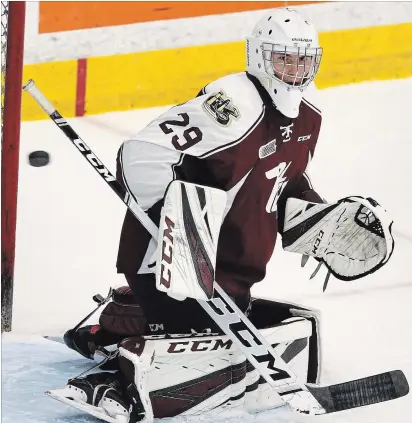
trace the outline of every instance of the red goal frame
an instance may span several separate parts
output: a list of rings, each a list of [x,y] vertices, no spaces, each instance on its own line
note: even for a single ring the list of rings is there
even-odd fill
[[[8,14],[6,36],[7,45],[4,82],[2,79],[2,125],[1,178],[1,264],[1,298],[2,332],[11,330],[12,318],[15,251],[17,204],[19,157],[21,112],[22,83],[26,1],[10,1],[3,4],[8,3]],[[3,46],[4,40],[2,35],[2,60],[3,58]],[[4,63],[2,63],[2,78],[3,78]]]

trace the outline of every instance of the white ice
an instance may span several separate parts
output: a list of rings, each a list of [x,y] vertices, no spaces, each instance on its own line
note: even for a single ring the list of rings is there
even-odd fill
[[[13,332],[2,336],[2,422],[10,423],[97,423],[96,419],[84,415],[46,397],[45,390],[63,386],[68,379],[87,369],[90,363],[62,345],[42,339],[40,335],[59,334],[76,323],[95,306],[90,297],[97,292],[105,294],[109,287],[124,284],[123,278],[115,270],[118,239],[125,209],[123,205],[52,122],[46,121],[23,123],[22,127]],[[323,317],[323,384],[336,383],[394,369],[401,369],[412,381],[412,280],[410,263],[412,259],[412,224],[410,218],[412,203],[412,145],[410,100],[412,96],[412,79],[358,84],[319,91],[323,115],[323,128],[311,171],[316,189],[330,201],[349,195],[372,196],[393,214],[396,251],[386,267],[364,279],[350,283],[332,280],[326,293],[322,293],[322,277],[308,281],[315,264],[300,269],[300,257],[276,249],[265,280],[254,288],[255,295],[298,302],[321,309]],[[73,119],[69,122],[103,162],[114,172],[117,149],[122,141],[142,127],[165,107]],[[412,395],[394,401],[316,418],[297,416],[286,410],[270,411],[253,416],[237,417],[229,421],[247,423],[292,423],[316,420],[322,423],[403,423],[409,420]],[[31,168],[26,157],[34,150],[47,150],[51,156],[51,164],[42,168]],[[174,418],[171,423],[199,420]],[[220,420],[200,419],[208,423]]]

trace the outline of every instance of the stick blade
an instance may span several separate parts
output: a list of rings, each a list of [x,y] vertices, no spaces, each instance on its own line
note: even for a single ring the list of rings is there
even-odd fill
[[[323,387],[317,387],[308,385],[308,388],[328,413],[340,411],[374,404],[399,398],[405,396],[409,393],[409,386],[406,378],[403,372],[399,370],[396,370],[339,384]]]

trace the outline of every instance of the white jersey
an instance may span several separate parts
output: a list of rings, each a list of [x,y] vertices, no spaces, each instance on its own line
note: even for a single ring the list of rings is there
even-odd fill
[[[202,90],[203,94],[183,104],[173,107],[150,123],[132,139],[124,142],[122,155],[123,169],[123,175],[129,189],[136,197],[142,208],[146,210],[163,197],[166,187],[173,178],[173,167],[182,159],[182,153],[195,157],[204,158],[230,147],[241,142],[263,118],[264,104],[253,83],[247,78],[245,72],[224,77],[208,85]],[[155,191],[142,180],[143,173],[148,180],[156,179],[156,187]],[[222,92],[219,98],[209,95]]]

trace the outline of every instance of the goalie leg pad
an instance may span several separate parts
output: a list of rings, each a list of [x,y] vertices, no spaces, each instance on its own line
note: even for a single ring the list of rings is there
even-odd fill
[[[205,414],[232,415],[238,411],[256,412],[284,405],[283,399],[265,382],[261,380],[259,373],[249,364],[244,356],[227,336],[212,336],[200,333],[195,335],[154,335],[124,339],[119,345],[118,361],[121,375],[115,379],[121,382],[121,389],[116,385],[116,390],[106,391],[121,396],[115,400],[124,408],[119,408],[122,415],[127,408],[129,422],[149,422],[156,418]],[[263,335],[289,365],[299,378],[306,381],[309,355],[308,345],[312,332],[312,324],[304,318],[298,317],[290,317],[277,324],[261,329]],[[86,386],[82,392],[78,391],[73,400],[73,388],[48,392],[50,396],[109,422],[114,423],[113,412],[107,413],[96,400],[101,391],[91,387],[92,395],[87,392]],[[83,379],[90,382],[91,375]],[[111,381],[100,384],[112,385]]]
[[[260,381],[260,375],[247,361],[244,355],[240,353],[230,339],[225,336],[209,336],[199,334],[189,337],[182,335],[171,335],[145,336],[143,343],[141,338],[130,338],[120,343],[120,367],[125,377],[135,388],[147,409],[151,408],[155,418],[202,414],[209,412],[226,412],[237,409],[253,412],[283,405],[283,401],[267,383]],[[308,345],[312,330],[312,324],[302,317],[290,317],[279,324],[262,329],[262,333],[289,364],[298,376],[306,381],[309,355]]]
[[[258,299],[253,299],[249,315],[251,322],[258,328],[273,326],[294,317],[300,317],[304,318],[310,322],[312,327],[312,334],[309,339],[308,351],[309,353],[307,379],[307,383],[318,383],[321,376],[321,362],[322,364],[321,355],[322,348],[321,343],[321,316],[320,311],[312,308],[308,308],[302,305],[289,302]]]
[[[148,378],[148,373],[151,369],[154,358],[154,345],[151,343],[147,343],[145,339],[141,337],[134,337],[123,340],[119,345],[119,365],[125,381],[124,389],[129,400],[132,405],[131,412],[131,421],[140,421],[144,419],[148,421],[152,421],[154,416],[153,409],[149,395]]]

